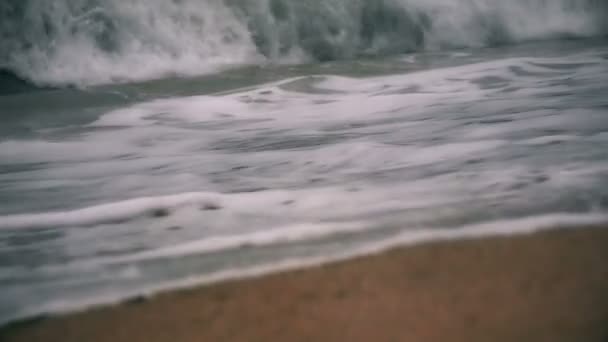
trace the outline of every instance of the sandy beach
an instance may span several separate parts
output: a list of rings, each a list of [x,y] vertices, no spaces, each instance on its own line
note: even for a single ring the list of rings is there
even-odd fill
[[[608,229],[601,227],[547,231],[531,235],[432,243],[395,249],[380,254],[327,265],[162,294],[152,298],[58,317],[11,325],[0,330],[0,341],[28,341],[98,342],[105,341],[426,341],[602,341],[608,340]]]

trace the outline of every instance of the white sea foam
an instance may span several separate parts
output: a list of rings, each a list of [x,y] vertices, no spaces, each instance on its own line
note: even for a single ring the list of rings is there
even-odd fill
[[[183,223],[196,226],[205,215],[218,212],[226,212],[228,216],[254,214],[277,218],[281,222],[289,222],[346,219],[353,216],[361,216],[379,211],[388,211],[399,208],[425,206],[441,199],[446,200],[445,195],[433,195],[428,188],[428,182],[405,184],[398,189],[367,189],[363,194],[359,189],[341,188],[324,188],[288,191],[276,190],[229,194],[213,193],[184,193],[175,195],[139,198],[69,211],[0,216],[0,229],[57,228],[120,224],[126,221],[138,219],[151,219],[153,224],[154,219],[179,220]],[[403,199],[406,195],[410,201],[393,201],[393,197]],[[325,208],[340,203],[329,213]],[[235,222],[229,221],[228,224],[246,224],[246,222]],[[311,229],[316,230],[313,223]]]
[[[264,63],[268,61],[304,61],[311,58],[322,59],[350,58],[362,54],[398,53],[421,49],[434,49],[453,46],[466,47],[567,36],[582,37],[602,35],[607,32],[605,20],[607,9],[603,2],[588,0],[513,0],[508,2],[496,0],[455,1],[437,0],[309,0],[296,2],[289,0],[261,0],[242,2],[214,0],[169,2],[160,0],[95,0],[75,4],[67,0],[49,2],[8,0],[2,3],[0,35],[6,38],[0,42],[0,68],[8,69],[37,84],[52,85],[74,84],[81,86],[120,82],[138,81],[175,75],[190,76],[214,72],[237,65]]]
[[[0,268],[3,279],[0,296],[7,304],[0,308],[0,322],[39,313],[75,309],[172,288],[314,264],[378,251],[392,246],[433,240],[522,233],[559,225],[577,226],[605,221],[606,177],[604,100],[589,95],[605,93],[606,62],[601,54],[579,54],[548,58],[513,58],[407,74],[360,79],[334,76],[299,77],[223,93],[149,101],[114,110],[81,130],[42,132],[24,139],[0,141],[1,172],[0,252],[18,261],[14,267]]]
[[[193,204],[206,205],[219,205],[216,201],[217,195],[201,193],[192,193],[173,196],[150,198],[140,198],[116,203],[112,203],[73,211],[35,214],[26,214],[5,216],[0,218],[0,229],[12,229],[79,226],[89,226],[122,221],[136,218],[147,214],[153,216],[155,210],[170,210],[176,207]]]
[[[426,229],[406,230],[397,236],[393,236],[388,239],[374,242],[352,250],[342,251],[331,255],[303,258],[288,258],[271,263],[254,266],[248,268],[226,269],[215,273],[196,276],[189,276],[182,279],[165,281],[161,283],[147,285],[140,288],[119,292],[111,291],[98,291],[96,295],[67,300],[63,299],[51,299],[33,306],[25,307],[14,313],[9,317],[0,317],[0,324],[10,321],[42,314],[58,314],[84,310],[93,306],[117,304],[130,298],[142,296],[147,297],[166,291],[184,289],[229,280],[263,276],[267,274],[336,262],[360,256],[376,254],[391,248],[416,245],[436,241],[446,241],[458,239],[475,239],[488,237],[522,235],[558,228],[563,229],[602,224],[608,221],[608,214],[587,214],[583,215],[561,214],[547,215],[491,222],[462,227],[453,227],[442,229]],[[130,276],[139,272],[134,269],[127,269]]]

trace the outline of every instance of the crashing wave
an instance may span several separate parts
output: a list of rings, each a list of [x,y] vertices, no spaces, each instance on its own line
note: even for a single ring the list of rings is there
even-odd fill
[[[70,85],[83,86],[144,80],[172,75],[189,76],[215,72],[236,65],[284,61],[295,62],[352,58],[364,55],[392,54],[427,49],[483,46],[547,38],[599,36],[607,33],[608,4],[601,0],[349,0],[170,0],[65,0],[49,1],[27,0],[7,0],[0,3],[0,69],[5,69],[38,85]]]

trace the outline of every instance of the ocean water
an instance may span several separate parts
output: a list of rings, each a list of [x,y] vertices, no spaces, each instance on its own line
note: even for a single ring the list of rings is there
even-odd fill
[[[528,232],[562,225],[577,226],[606,221],[608,202],[608,6],[605,1],[535,0],[251,0],[138,0],[26,1],[0,2],[0,324],[39,315],[86,308],[179,287],[278,270],[374,252],[392,246],[430,240]]]

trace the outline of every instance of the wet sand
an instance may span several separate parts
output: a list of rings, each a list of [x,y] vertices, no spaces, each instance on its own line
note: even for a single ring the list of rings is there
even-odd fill
[[[332,264],[249,279],[233,281],[159,295],[153,298],[69,315],[13,325],[0,330],[0,341],[122,342],[147,341],[414,341],[500,342],[505,341],[569,341],[608,342],[608,228],[591,227],[544,232],[531,235],[429,243],[417,246],[400,248],[375,255]]]

